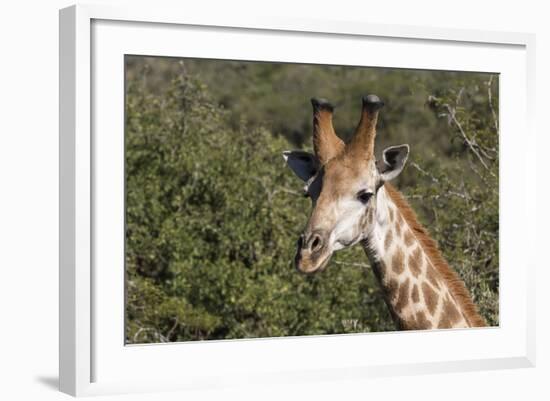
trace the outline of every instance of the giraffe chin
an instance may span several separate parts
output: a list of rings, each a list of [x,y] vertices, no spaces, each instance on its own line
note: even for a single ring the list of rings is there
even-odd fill
[[[295,258],[295,266],[298,271],[303,274],[308,275],[312,275],[316,273],[319,273],[325,270],[332,256],[332,252],[328,252],[325,254],[314,258],[308,257],[304,257],[298,252]]]

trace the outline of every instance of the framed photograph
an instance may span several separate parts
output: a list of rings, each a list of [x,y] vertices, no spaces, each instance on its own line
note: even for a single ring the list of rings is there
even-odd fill
[[[534,78],[534,39],[533,35],[335,22],[247,17],[237,21],[151,9],[74,6],[60,11],[60,389],[72,395],[159,391],[348,378],[356,380],[379,376],[534,366],[534,292],[532,251],[536,211],[529,204],[529,185],[535,185],[530,169],[535,137],[531,127]]]

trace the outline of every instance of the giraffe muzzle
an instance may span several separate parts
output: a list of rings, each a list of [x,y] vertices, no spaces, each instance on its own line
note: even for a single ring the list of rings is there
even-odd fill
[[[320,271],[324,269],[328,263],[331,253],[326,245],[328,241],[328,235],[320,231],[315,231],[310,233],[302,234],[299,239],[297,245],[297,250],[295,258],[295,267],[299,272],[308,274]]]

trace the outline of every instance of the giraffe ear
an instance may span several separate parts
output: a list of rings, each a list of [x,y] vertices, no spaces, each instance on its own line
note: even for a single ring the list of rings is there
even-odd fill
[[[287,151],[283,152],[283,156],[287,164],[294,172],[299,178],[306,182],[312,177],[316,174],[319,168],[319,162],[316,156],[308,152],[302,151],[296,150],[298,151]]]
[[[402,145],[394,146],[386,148],[383,152],[383,159],[384,165],[381,169],[380,174],[382,181],[388,181],[393,179],[399,175],[403,169],[408,157],[409,151],[409,145],[406,144]]]

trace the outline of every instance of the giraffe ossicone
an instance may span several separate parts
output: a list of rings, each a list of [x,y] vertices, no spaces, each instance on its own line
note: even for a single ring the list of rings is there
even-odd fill
[[[463,328],[485,326],[485,321],[479,314],[463,282],[447,263],[405,199],[389,182],[402,172],[409,154],[409,145],[392,146],[384,150],[381,164],[375,161],[374,149],[378,116],[384,104],[375,94],[363,97],[361,117],[353,137],[347,145],[337,135],[332,124],[334,107],[324,99],[312,99],[313,113],[313,155],[303,151],[285,151],[284,157],[289,167],[306,183],[305,192],[311,198],[313,208],[307,224],[299,240],[295,260],[296,269],[303,273],[310,274],[324,270],[334,252],[361,243],[384,293],[385,300],[398,329]]]

